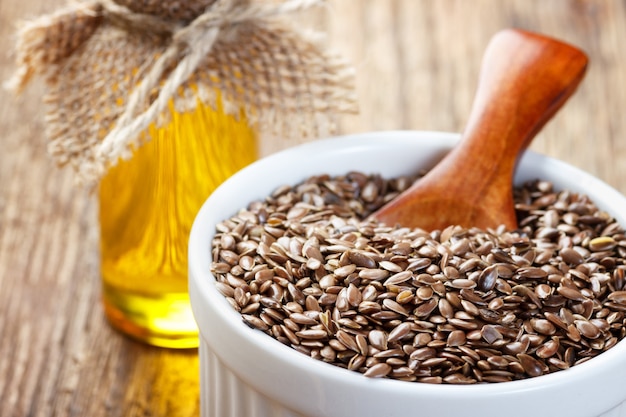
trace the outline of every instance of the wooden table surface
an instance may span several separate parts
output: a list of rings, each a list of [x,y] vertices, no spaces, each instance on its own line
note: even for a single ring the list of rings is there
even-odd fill
[[[111,330],[104,319],[100,303],[97,207],[94,196],[74,186],[71,171],[56,168],[46,152],[41,101],[42,83],[37,82],[18,98],[0,90],[0,416],[198,416],[198,359],[196,351],[175,351],[148,347],[128,339]],[[347,57],[355,65],[361,114],[341,119],[340,134],[372,130],[408,129],[462,131],[474,93],[482,54],[490,37],[501,28],[516,27],[542,32],[580,46],[589,54],[591,65],[578,92],[535,139],[531,148],[589,171],[626,194],[626,1],[614,0],[330,0],[328,9],[304,17],[315,27],[327,30],[329,46]],[[14,69],[11,51],[16,21],[54,10],[64,2],[60,0],[0,0],[0,79],[7,79]]]

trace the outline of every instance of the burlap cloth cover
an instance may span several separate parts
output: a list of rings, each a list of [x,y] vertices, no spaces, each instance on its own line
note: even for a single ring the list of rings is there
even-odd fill
[[[285,138],[297,142],[331,133],[338,113],[356,112],[352,71],[339,57],[327,53],[310,37],[296,31],[289,22],[289,14],[318,4],[323,0],[142,0],[98,0],[70,4],[57,12],[23,24],[18,33],[16,58],[18,69],[9,86],[19,91],[36,75],[43,75],[47,81],[46,108],[46,125],[50,154],[62,165],[70,164],[84,183],[96,181],[121,157],[130,157],[132,148],[149,139],[144,132],[151,122],[161,126],[169,121],[168,104],[173,101],[176,111],[190,111],[200,102],[214,106],[219,96],[227,113],[240,114],[241,110],[262,136]]]

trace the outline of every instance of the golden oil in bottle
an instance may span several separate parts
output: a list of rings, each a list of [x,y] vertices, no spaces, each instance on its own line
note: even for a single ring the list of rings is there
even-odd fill
[[[173,113],[171,122],[162,128],[150,127],[151,140],[136,149],[131,159],[121,161],[110,169],[100,183],[99,198],[99,216],[101,231],[101,270],[103,282],[103,299],[106,316],[113,326],[132,337],[153,345],[175,348],[189,348],[198,346],[197,328],[191,311],[187,289],[187,243],[192,223],[201,205],[215,188],[231,175],[257,158],[257,147],[255,133],[244,118],[225,114],[221,105],[216,109],[199,103],[196,109],[188,113]]]

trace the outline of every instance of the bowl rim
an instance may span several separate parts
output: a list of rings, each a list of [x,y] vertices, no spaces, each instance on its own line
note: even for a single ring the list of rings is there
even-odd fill
[[[373,389],[407,396],[416,395],[442,399],[448,398],[452,394],[461,399],[469,399],[474,396],[486,395],[491,396],[546,390],[556,385],[563,386],[571,385],[571,380],[598,378],[614,368],[614,364],[626,356],[626,340],[620,341],[617,345],[586,362],[565,370],[528,379],[499,383],[464,385],[410,383],[391,379],[376,379],[366,378],[362,374],[309,358],[263,333],[252,329],[243,323],[240,313],[235,311],[213,285],[214,279],[209,269],[210,264],[206,244],[214,234],[214,230],[208,230],[204,219],[208,217],[215,201],[229,196],[229,189],[236,180],[261,168],[270,166],[285,156],[295,152],[312,155],[324,151],[330,146],[344,150],[367,146],[377,143],[385,136],[385,146],[400,144],[409,139],[436,139],[442,146],[450,148],[457,142],[460,136],[455,133],[428,131],[382,131],[348,135],[318,140],[286,149],[263,158],[241,170],[215,190],[199,211],[190,234],[189,245],[189,270],[190,292],[194,313],[205,342],[212,346],[211,338],[202,333],[207,324],[200,306],[208,304],[216,318],[229,326],[233,336],[250,344],[252,349],[266,354],[283,363],[289,368],[305,372],[316,378],[324,380],[331,379],[341,384],[346,384],[367,391]],[[593,190],[597,193],[609,193],[612,199],[626,206],[626,198],[607,184],[585,172],[565,162],[528,150],[519,163],[543,166],[549,164],[566,176],[574,173],[584,179],[574,191]],[[610,213],[622,224],[626,224],[624,216],[617,213]],[[253,201],[257,197],[251,196],[248,201]],[[293,178],[296,183],[300,178]]]

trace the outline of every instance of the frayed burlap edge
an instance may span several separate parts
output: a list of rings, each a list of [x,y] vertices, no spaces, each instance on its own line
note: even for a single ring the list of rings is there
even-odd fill
[[[242,111],[262,135],[300,141],[332,134],[338,114],[356,112],[353,71],[341,58],[323,51],[318,42],[299,33],[279,19],[283,13],[300,10],[318,4],[319,0],[294,0],[246,10],[252,3],[231,0],[217,0],[201,18],[205,17],[192,32],[180,32],[193,24],[173,23],[149,16],[150,23],[136,31],[132,19],[145,16],[131,13],[110,2],[90,2],[70,7],[25,25],[20,29],[18,47],[18,70],[11,86],[18,91],[35,75],[45,75],[49,90],[45,99],[48,108],[46,120],[50,154],[62,165],[69,164],[75,169],[81,182],[95,182],[120,158],[130,157],[132,148],[149,139],[143,134],[151,122],[161,126],[169,121],[169,105],[173,102],[176,111],[191,111],[200,103],[215,107],[219,96],[227,113],[237,115]],[[191,55],[195,61],[181,70],[182,62]],[[200,52],[191,45],[204,44]],[[153,70],[160,59],[161,71]],[[276,8],[276,4],[288,7]]]

